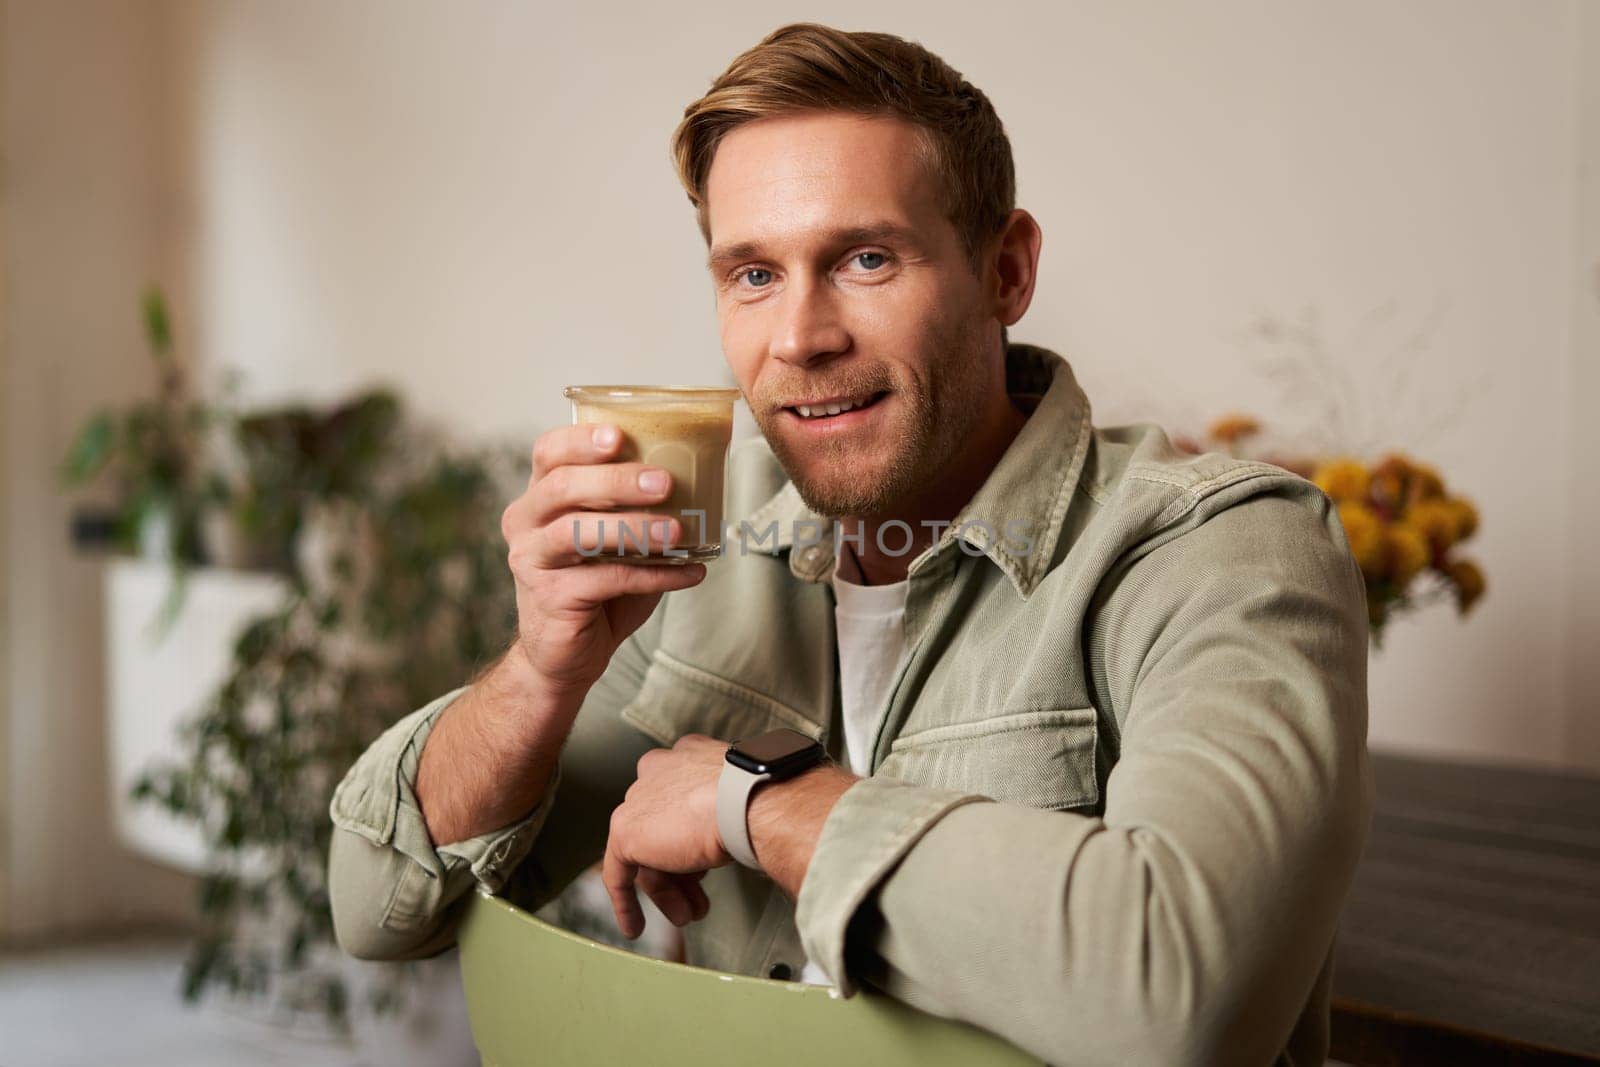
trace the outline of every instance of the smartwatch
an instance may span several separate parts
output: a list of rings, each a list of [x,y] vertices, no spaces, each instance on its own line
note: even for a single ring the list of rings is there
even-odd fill
[[[822,743],[792,729],[780,728],[733,744],[727,751],[718,785],[717,802],[717,824],[724,848],[740,863],[752,869],[761,870],[748,835],[747,810],[750,795],[758,784],[791,778],[822,761],[827,755]]]

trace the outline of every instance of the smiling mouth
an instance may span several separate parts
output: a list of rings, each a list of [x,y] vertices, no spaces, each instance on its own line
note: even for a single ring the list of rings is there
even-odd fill
[[[799,417],[803,421],[825,421],[847,413],[871,408],[887,395],[887,390],[855,397],[811,405],[793,405],[783,409]]]

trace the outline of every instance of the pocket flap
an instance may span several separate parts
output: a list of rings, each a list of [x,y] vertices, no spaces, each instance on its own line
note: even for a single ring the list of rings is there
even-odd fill
[[[824,739],[824,730],[799,711],[763,693],[683,661],[658,649],[653,656],[638,694],[620,712],[622,719],[668,748],[681,736],[698,732],[730,743],[785,726],[814,739]]]
[[[1037,808],[1056,810],[1098,805],[1099,791],[1095,768],[1097,728],[1094,707],[1010,713],[973,722],[932,727],[896,737],[879,770],[885,774],[932,788],[962,791]]]

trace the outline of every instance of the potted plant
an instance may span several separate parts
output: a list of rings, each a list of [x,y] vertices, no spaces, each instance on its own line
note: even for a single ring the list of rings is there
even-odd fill
[[[216,424],[216,412],[192,397],[184,369],[174,354],[168,309],[160,289],[151,288],[142,299],[142,316],[147,349],[158,376],[155,396],[117,411],[101,410],[87,420],[71,442],[61,471],[67,485],[80,488],[102,478],[111,483],[114,501],[110,514],[113,541],[124,550],[182,565],[201,560],[199,528],[203,510],[225,497],[224,486],[204,468],[205,440]]]
[[[110,486],[110,505],[80,507],[74,515],[73,536],[79,545],[102,544],[169,566],[172,579],[151,623],[154,635],[165,634],[181,607],[190,569],[206,559],[202,530],[207,516],[227,506],[228,488],[206,461],[223,419],[218,409],[194,397],[184,368],[176,356],[166,300],[158,288],[146,291],[141,304],[145,343],[156,372],[156,395],[121,408],[99,411],[86,420],[69,445],[60,473],[67,486],[81,488],[97,482]]]
[[[327,418],[296,408],[249,420],[252,492],[276,537],[304,534],[312,503],[336,500],[354,521],[331,525],[325,536],[326,573],[313,578],[296,570],[286,602],[246,627],[235,645],[231,673],[185,730],[183,759],[146,773],[135,794],[200,827],[212,863],[200,886],[201,929],[186,967],[185,995],[195,999],[211,989],[258,996],[300,1018],[306,1013],[345,1030],[354,1009],[393,1010],[411,971],[403,965],[368,968],[377,978],[359,987],[334,944],[326,883],[331,791],[348,768],[386,726],[471,675],[500,650],[515,623],[498,526],[498,513],[514,482],[527,476],[522,460],[503,452],[452,452],[411,433],[400,423],[398,402],[386,394],[342,406]]]

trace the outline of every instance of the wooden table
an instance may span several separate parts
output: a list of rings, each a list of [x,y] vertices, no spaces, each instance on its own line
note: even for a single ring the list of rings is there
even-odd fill
[[[1600,1063],[1600,777],[1374,755],[1377,801],[1373,828],[1340,932],[1335,960],[1332,1058],[1357,1065]]]

